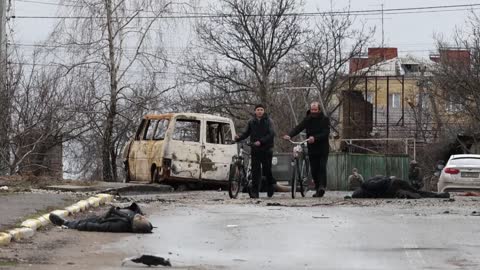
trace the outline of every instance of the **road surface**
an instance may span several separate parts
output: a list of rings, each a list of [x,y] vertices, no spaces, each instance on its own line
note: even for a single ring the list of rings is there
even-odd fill
[[[86,233],[53,229],[45,237],[58,237],[66,245],[37,265],[32,264],[38,269],[139,269],[137,264],[129,264],[121,267],[121,258],[141,254],[157,254],[170,259],[175,269],[371,269],[480,269],[480,236],[479,217],[470,214],[479,204],[473,199],[462,203],[445,200],[425,200],[419,203],[412,201],[398,200],[368,201],[345,203],[340,197],[332,204],[319,205],[322,200],[310,199],[299,199],[292,201],[286,194],[273,200],[265,199],[259,201],[246,199],[234,201],[226,200],[222,192],[208,194],[208,199],[190,199],[200,193],[178,195],[145,205],[153,224],[158,227],[153,234],[143,235]],[[78,246],[69,244],[69,237],[80,237]],[[31,269],[27,264],[18,264],[17,268]],[[82,253],[77,251],[82,246]],[[89,245],[81,244],[90,241]],[[328,198],[322,202],[329,202]]]

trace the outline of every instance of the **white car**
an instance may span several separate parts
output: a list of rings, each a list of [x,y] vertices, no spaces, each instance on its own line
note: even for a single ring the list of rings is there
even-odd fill
[[[448,161],[440,176],[438,183],[438,192],[450,192],[463,191],[480,190],[480,155],[474,154],[461,154],[457,155],[452,155]]]

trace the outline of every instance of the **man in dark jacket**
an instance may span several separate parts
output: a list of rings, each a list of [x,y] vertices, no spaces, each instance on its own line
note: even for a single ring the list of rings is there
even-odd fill
[[[420,168],[417,162],[418,161],[412,160],[410,163],[409,171],[408,176],[409,180],[413,187],[417,189],[420,189],[424,186]]]
[[[262,174],[266,177],[267,182],[266,185],[268,196],[272,198],[275,186],[275,181],[272,175],[271,165],[273,154],[274,138],[275,134],[273,128],[273,124],[271,120],[265,112],[265,107],[260,104],[255,106],[255,115],[247,124],[245,131],[239,136],[237,135],[235,139],[237,142],[245,139],[249,137],[252,144],[251,151],[252,186],[252,190],[249,195],[253,198],[258,198],[260,189]]]
[[[326,166],[328,161],[329,147],[330,122],[328,117],[326,117],[320,109],[318,102],[313,102],[311,105],[306,117],[287,135],[283,137],[285,140],[289,140],[305,129],[308,140],[308,152],[312,177],[315,183],[316,193],[312,196],[317,197],[323,197],[327,182]]]
[[[351,198],[404,198],[409,199],[432,198],[448,198],[450,197],[449,193],[437,193],[417,190],[406,181],[392,177],[381,176],[377,176],[371,178],[365,182],[352,194]]]
[[[75,229],[81,231],[113,232],[121,232],[146,233],[150,233],[153,228],[150,222],[145,217],[142,211],[136,203],[132,203],[129,207],[121,208],[112,206],[108,212],[103,216],[97,216],[75,221],[68,221],[55,214],[50,214],[49,218],[52,223],[58,226],[65,226],[71,229]]]

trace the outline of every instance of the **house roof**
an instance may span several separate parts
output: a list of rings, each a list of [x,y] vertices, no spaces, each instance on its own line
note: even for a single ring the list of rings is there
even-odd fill
[[[434,63],[430,60],[426,62],[422,59],[419,59],[412,56],[407,56],[405,57],[397,57],[384,61],[378,63],[369,67],[361,69],[354,73],[354,75],[369,76],[377,76],[381,77],[388,76],[420,76],[422,72],[416,71],[409,71],[406,67],[406,65],[422,65],[427,67],[427,70],[424,75],[429,76],[433,75],[430,71]]]

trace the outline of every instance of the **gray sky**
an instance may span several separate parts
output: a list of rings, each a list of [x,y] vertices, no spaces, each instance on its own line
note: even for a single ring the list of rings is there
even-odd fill
[[[392,47],[398,47],[401,55],[410,54],[418,56],[428,56],[428,51],[434,49],[433,33],[440,33],[447,37],[451,36],[455,26],[463,26],[470,11],[459,11],[441,12],[437,13],[386,15],[384,20],[385,44]],[[40,41],[45,38],[54,25],[55,20],[49,19],[13,19],[10,23],[15,32],[15,43],[31,44]],[[382,1],[386,9],[393,8],[399,8],[444,5],[475,4],[480,4],[480,0],[475,1],[469,0],[405,0],[401,1],[395,0],[351,0],[351,10],[380,9]],[[56,16],[56,6],[29,2],[22,2],[22,0],[11,0],[14,4],[13,14],[19,16],[29,15],[34,16]],[[330,10],[330,0],[306,0],[305,11],[310,12]],[[359,16],[358,20],[365,20],[369,26],[377,26],[375,39],[378,45],[381,40],[381,16],[375,15],[373,16]],[[165,46],[170,47],[177,53],[176,47],[182,46],[174,41],[178,39],[178,31],[174,31],[165,34]],[[348,4],[349,0],[334,0],[334,9],[344,9]],[[34,0],[38,2],[51,3],[58,3],[58,0]],[[211,3],[215,0],[203,0],[201,4]],[[25,47],[19,49],[27,52],[33,48]]]

